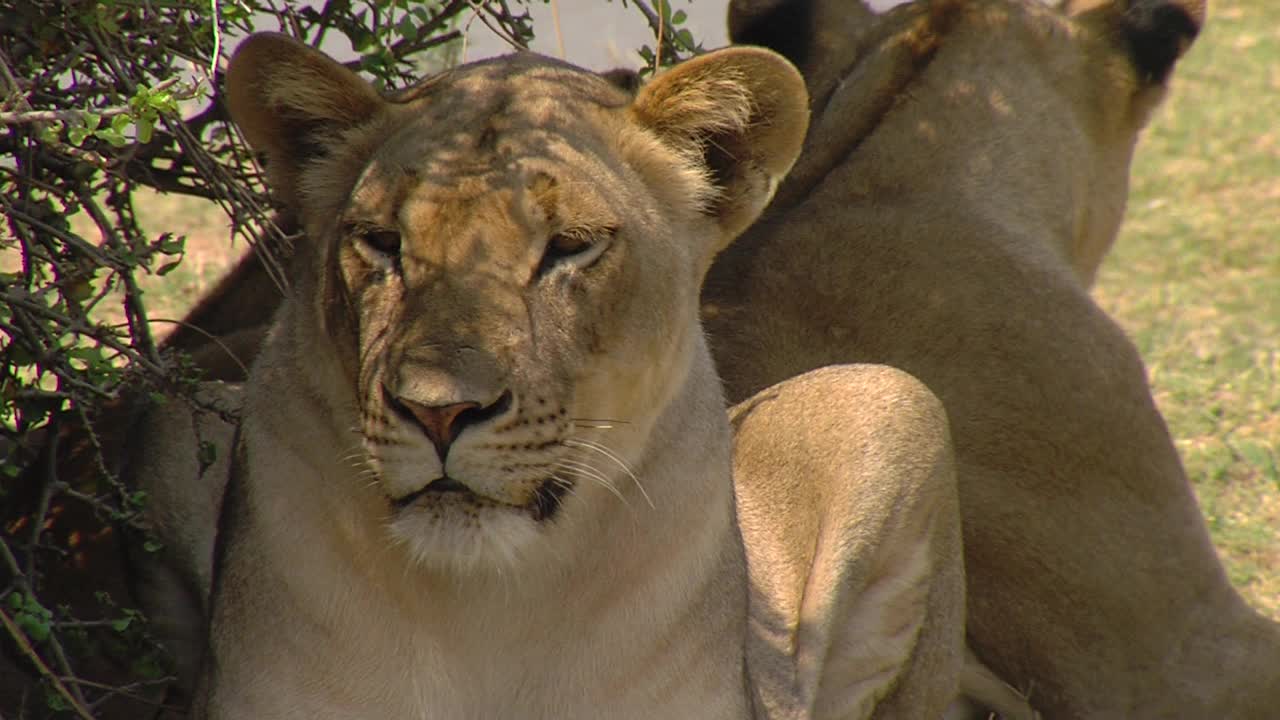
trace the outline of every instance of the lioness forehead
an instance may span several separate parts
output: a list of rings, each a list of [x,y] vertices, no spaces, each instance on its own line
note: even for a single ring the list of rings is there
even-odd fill
[[[615,226],[619,221],[605,200],[615,170],[605,158],[631,96],[601,77],[548,58],[523,53],[465,66],[436,76],[394,98],[396,120],[390,131],[379,129],[385,139],[374,150],[352,192],[344,214],[346,221],[402,226],[450,237],[455,246],[477,219],[497,233],[529,226]]]
[[[564,138],[596,135],[590,129],[599,126],[600,119],[626,107],[631,96],[596,74],[533,53],[521,53],[471,64],[437,75],[396,97],[401,126],[386,144],[407,157],[427,160],[434,167],[466,170],[472,158],[482,159],[495,153],[539,153],[538,138],[552,135]]]

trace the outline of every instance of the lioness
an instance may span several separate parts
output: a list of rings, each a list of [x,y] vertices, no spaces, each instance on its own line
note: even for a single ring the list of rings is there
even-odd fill
[[[529,54],[466,65],[388,101],[337,63],[281,34],[247,39],[228,68],[226,100],[249,143],[265,153],[271,184],[306,229],[286,296],[250,374],[219,530],[209,650],[195,698],[199,718],[623,717],[937,717],[955,693],[962,648],[963,592],[952,456],[942,407],[919,382],[889,368],[832,368],[767,389],[735,414],[750,480],[735,495],[725,403],[697,317],[700,283],[715,254],[756,217],[797,155],[809,117],[803,81],[790,64],[766,50],[742,48],[711,53],[666,72],[633,97],[591,73]],[[734,500],[757,550],[744,553]],[[782,422],[798,429],[784,438],[756,430]],[[818,398],[834,407],[801,426]]]
[[[808,81],[814,115],[801,158],[761,220],[715,262],[704,290],[705,324],[731,401],[821,365],[843,362],[885,362],[918,376],[944,401],[954,433],[964,533],[970,643],[985,662],[1028,696],[1046,718],[1268,718],[1280,717],[1280,630],[1247,607],[1226,580],[1133,344],[1091,299],[1087,291],[1121,221],[1131,154],[1140,130],[1163,94],[1176,60],[1195,38],[1205,16],[1202,1],[1145,0],[1072,2],[1063,10],[1015,0],[922,0],[879,17],[842,0],[738,2],[729,11],[733,40],[773,47],[795,61]]]

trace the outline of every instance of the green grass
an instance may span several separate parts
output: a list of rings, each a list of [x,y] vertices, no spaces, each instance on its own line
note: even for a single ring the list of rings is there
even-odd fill
[[[1171,99],[1158,112],[1138,149],[1127,220],[1118,245],[1104,266],[1095,295],[1131,334],[1147,361],[1155,395],[1175,437],[1232,580],[1254,604],[1280,620],[1280,4],[1274,0],[1213,0],[1209,25],[1178,70]],[[226,221],[214,207],[181,198],[157,198],[143,206],[141,220],[150,232],[169,230],[189,236],[187,261],[171,275],[146,280],[152,317],[180,317],[185,307],[213,283],[241,248],[231,248]]]
[[[1099,279],[1096,296],[1130,333],[1146,359],[1155,395],[1176,440],[1231,579],[1257,607],[1280,619],[1280,5],[1271,0],[1218,0],[1210,4],[1210,23],[1176,73],[1173,96],[1159,111],[1138,149],[1125,228]]]

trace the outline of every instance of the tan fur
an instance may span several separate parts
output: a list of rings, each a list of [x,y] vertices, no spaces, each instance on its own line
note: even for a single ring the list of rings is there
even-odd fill
[[[699,283],[713,256],[757,215],[796,156],[807,122],[802,80],[786,62],[760,49],[711,54],[663,75],[634,99],[591,74],[531,55],[459,67],[391,103],[329,59],[282,36],[264,35],[245,41],[228,70],[228,106],[248,140],[265,152],[272,184],[306,231],[286,297],[249,377],[241,436],[224,507],[213,601],[210,655],[197,692],[197,718],[356,717],[744,717],[750,700],[744,670],[747,573],[732,503],[730,428],[697,317]],[[460,431],[443,431],[461,404]],[[465,492],[426,489],[450,481]]]
[[[956,694],[962,656],[964,600],[956,488],[946,417],[936,398],[916,380],[899,371],[879,366],[839,366],[818,370],[761,391],[730,411],[735,427],[734,469],[739,519],[751,569],[749,660],[759,718],[939,718]]]
[[[222,496],[231,466],[236,419],[243,402],[241,386],[220,382],[201,382],[191,403],[175,397],[146,411],[131,429],[134,447],[122,469],[121,479],[127,486],[146,492],[150,539],[160,545],[159,551],[131,547],[134,591],[155,632],[174,658],[178,688],[183,698],[189,697],[205,644],[203,632],[208,614],[207,600],[212,581],[212,556]]]
[[[1140,357],[1118,326],[1099,309],[1087,293],[1122,218],[1130,158],[1139,131],[1165,90],[1158,53],[1185,50],[1203,16],[1203,2],[1075,3],[1072,17],[1036,2],[1005,0],[923,0],[879,17],[835,0],[811,3],[813,14],[771,39],[783,2],[736,2],[730,16],[736,38],[788,48],[807,78],[814,115],[802,157],[762,219],[716,261],[704,292],[705,325],[731,400],[744,398],[786,378],[832,363],[873,362],[902,367],[939,395],[950,417],[959,478],[968,592],[968,638],[979,658],[1050,718],[1272,718],[1280,707],[1280,632],[1243,603],[1224,576],[1171,439],[1151,397]],[[1175,21],[1173,33],[1142,35],[1141,21]],[[761,434],[795,432],[783,422]]]

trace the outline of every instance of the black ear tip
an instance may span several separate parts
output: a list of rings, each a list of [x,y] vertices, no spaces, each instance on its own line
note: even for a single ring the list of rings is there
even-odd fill
[[[1175,64],[1200,31],[1200,24],[1187,9],[1168,0],[1133,0],[1125,11],[1125,30],[1135,65],[1142,79],[1150,84],[1162,84],[1167,80]]]
[[[637,71],[627,68],[617,68],[600,73],[603,78],[614,86],[626,92],[634,95],[638,91],[642,84],[640,76]]]
[[[815,8],[815,0],[735,0],[730,3],[728,23],[731,43],[762,46],[778,52],[799,67],[805,67],[813,40]]]

